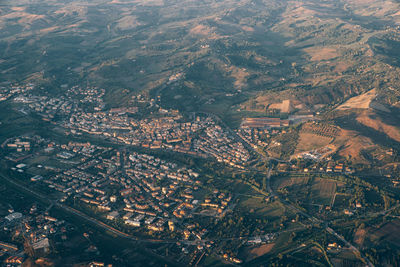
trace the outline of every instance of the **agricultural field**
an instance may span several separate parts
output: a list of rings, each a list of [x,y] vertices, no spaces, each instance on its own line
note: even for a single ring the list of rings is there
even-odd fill
[[[312,203],[327,206],[331,204],[334,197],[335,192],[336,194],[337,182],[335,181],[325,179],[315,178],[313,183],[311,187],[311,196],[310,196]]]
[[[359,266],[369,258],[377,266],[399,264],[400,227],[398,210],[392,208],[399,204],[400,146],[400,0],[289,1],[269,0],[168,0],[50,0],[7,0],[0,3],[0,142],[4,147],[0,152],[1,172],[20,183],[21,191],[0,182],[0,216],[5,216],[11,208],[27,212],[28,205],[41,202],[24,191],[25,187],[45,194],[41,201],[61,200],[50,209],[50,214],[69,221],[77,228],[64,253],[61,249],[58,258],[78,254],[93,243],[106,259],[118,266],[175,265],[184,265],[215,266],[240,262],[248,266]],[[61,209],[65,203],[111,226],[118,227],[139,240],[118,238],[80,217]],[[108,220],[109,211],[118,211],[120,215],[134,207],[133,213],[154,217],[159,226],[133,228],[120,218]],[[73,153],[68,155],[61,144],[77,141],[115,148],[119,150],[79,156],[80,146],[71,145]],[[41,136],[52,140],[22,152],[21,144],[7,144],[6,139],[27,134]],[[283,120],[278,123],[254,126],[240,124],[244,118],[268,117]],[[273,240],[256,242],[257,237],[276,234]],[[31,181],[33,175],[43,175],[45,183]],[[151,236],[158,239],[144,245],[138,241]],[[172,160],[178,167],[163,166],[163,159]],[[133,151],[152,155],[136,159]],[[356,247],[340,241],[339,234]],[[329,243],[339,243],[339,247],[328,249]],[[23,161],[27,167],[14,168]],[[134,130],[143,130],[144,134],[133,134]],[[241,158],[239,166],[231,158]]]
[[[312,133],[308,133],[300,132],[299,137],[298,143],[296,149],[294,153],[296,154],[302,152],[313,150],[325,147],[326,146],[331,143],[333,139],[330,137],[320,136]]]
[[[362,261],[358,258],[354,254],[350,249],[344,249],[338,253],[333,254],[331,260],[332,264],[336,264],[340,266],[362,266]]]
[[[288,198],[289,200],[298,204],[302,207],[313,212],[319,212],[327,207],[331,208],[346,207],[346,200],[343,196],[343,194],[337,193],[339,189],[344,187],[344,183],[330,179],[317,177],[319,176],[299,175],[281,175],[283,176],[272,177],[271,185],[273,189],[277,190],[283,196]]]
[[[302,176],[304,177],[298,176],[300,177],[286,177],[282,179],[278,179],[273,181],[272,186],[274,188],[281,189],[285,188],[296,187],[300,188],[303,186],[307,185],[309,181],[311,178],[307,176]]]
[[[294,152],[298,143],[299,134],[299,130],[297,129],[292,129],[288,131],[277,136],[273,138],[272,137],[272,141],[269,146],[265,148],[268,154],[272,155],[272,156],[281,158],[285,159],[289,159],[291,155],[293,155]]]
[[[332,207],[333,208],[337,210],[343,210],[349,208],[349,201],[351,198],[351,196],[349,194],[337,193],[334,199],[334,201]]]
[[[187,0],[183,6],[177,1],[95,1],[88,3],[80,1],[42,3],[43,1],[19,1],[17,5],[7,2],[2,4],[2,23],[4,30],[1,35],[2,58],[0,66],[2,72],[1,83],[30,82],[41,84],[49,94],[63,94],[63,85],[88,84],[108,89],[105,98],[108,105],[128,104],[131,96],[141,93],[155,98],[161,96],[164,105],[190,111],[197,109],[214,112],[222,116],[226,112],[235,112],[242,105],[246,111],[266,112],[269,105],[289,101],[293,107],[282,111],[316,112],[322,108],[369,91],[381,83],[396,88],[398,84],[395,59],[397,42],[392,40],[397,31],[390,26],[397,24],[399,17],[390,11],[396,10],[397,4],[390,1],[372,5],[378,12],[372,21],[367,22],[362,14],[370,14],[370,2],[357,2],[357,6],[329,1],[325,3],[268,1],[261,2],[247,1],[202,2]],[[376,88],[377,95],[383,92],[381,88]],[[354,7],[356,16],[350,15]],[[381,97],[384,103],[389,101]]]
[[[334,138],[338,135],[340,134],[340,130],[337,126],[324,123],[313,122],[311,123],[307,123],[302,126],[301,131],[303,133],[308,133],[323,137],[330,138]]]
[[[398,220],[394,220],[394,221],[386,223],[379,227],[373,230],[371,229],[369,232],[368,237],[371,241],[372,242],[387,242],[394,246],[395,246],[400,249],[400,221]]]
[[[376,98],[377,94],[376,89],[372,89],[372,90],[358,96],[351,98],[337,108],[337,110],[341,110],[358,109],[367,109],[371,107],[372,101]]]
[[[270,222],[277,220],[281,217],[287,212],[285,208],[282,204],[278,202],[268,203],[263,198],[249,197],[245,197],[241,199],[238,208],[243,210],[247,209],[249,213],[249,216],[253,216],[259,218],[268,218]]]
[[[400,142],[400,128],[394,124],[389,122],[390,123],[384,122],[386,121],[380,118],[385,116],[384,115],[379,116],[372,112],[366,112],[361,113],[356,120],[363,125],[385,134],[390,138],[395,141]]]
[[[243,253],[243,257],[245,258],[245,262],[247,262],[262,256],[267,254],[271,252],[271,251],[274,247],[275,244],[273,243],[268,243],[270,244],[265,244],[255,247],[249,247],[243,250],[245,251],[241,252]]]

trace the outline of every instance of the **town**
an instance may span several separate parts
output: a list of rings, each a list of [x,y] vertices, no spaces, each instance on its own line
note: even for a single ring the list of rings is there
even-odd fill
[[[7,170],[6,175],[14,177],[19,185],[27,188],[39,197],[46,195],[49,202],[47,209],[35,204],[27,211],[10,209],[1,221],[7,232],[0,244],[3,249],[2,260],[8,266],[18,266],[29,257],[40,258],[55,252],[55,243],[62,247],[69,242],[71,235],[77,235],[76,231],[67,232],[75,226],[50,214],[54,207],[67,211],[125,239],[153,244],[152,253],[189,265],[197,265],[211,256],[226,263],[237,264],[252,260],[252,254],[260,248],[268,250],[287,237],[289,231],[299,232],[315,230],[330,219],[336,222],[344,219],[349,221],[366,213],[378,216],[396,207],[394,198],[388,194],[384,196],[381,204],[373,203],[370,191],[377,195],[383,194],[369,183],[354,177],[356,170],[349,160],[332,157],[336,147],[331,142],[317,149],[303,150],[290,156],[282,156],[282,136],[293,134],[319,134],[330,140],[340,131],[335,127],[320,123],[317,117],[309,115],[289,116],[287,120],[278,118],[244,118],[238,129],[232,130],[216,117],[205,113],[183,114],[176,110],[160,108],[155,100],[139,96],[132,98],[132,107],[106,108],[102,99],[105,90],[96,88],[85,90],[75,87],[69,88],[65,97],[55,98],[35,94],[34,85],[16,87],[15,92],[4,98],[16,104],[16,111],[24,115],[33,114],[56,129],[57,134],[26,134],[7,138],[0,146],[3,157],[1,163]],[[342,237],[332,230],[333,235],[322,244],[329,253],[344,253],[353,249]],[[92,256],[99,251],[87,233],[79,238],[89,241],[84,244],[92,260],[104,258]],[[20,242],[13,243],[9,237],[22,232],[32,254],[23,252]],[[392,150],[380,152],[387,158],[394,155]],[[389,180],[395,188],[397,179],[389,176]],[[269,214],[280,210],[272,220]],[[89,266],[103,266],[98,262]],[[290,240],[297,235],[290,234]]]

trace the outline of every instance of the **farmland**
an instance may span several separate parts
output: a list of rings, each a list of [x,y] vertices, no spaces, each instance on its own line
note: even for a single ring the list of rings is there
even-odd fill
[[[327,206],[331,203],[335,193],[336,193],[337,182],[324,179],[316,178],[312,186],[311,187],[311,196],[312,202],[321,205]]]
[[[321,1],[239,0],[169,0],[68,0],[15,0],[0,2],[0,173],[20,186],[15,188],[0,183],[0,215],[4,217],[14,209],[23,212],[25,221],[50,223],[42,217],[48,215],[59,217],[78,228],[66,242],[68,250],[53,250],[58,258],[68,257],[74,263],[96,259],[122,266],[140,265],[215,266],[238,264],[249,266],[327,266],[394,265],[399,262],[400,140],[400,2],[389,0],[325,0]],[[9,232],[3,231],[1,236],[19,244],[21,254],[30,255],[25,247],[36,238],[19,220]],[[29,214],[30,205],[51,202],[48,214]],[[40,200],[27,193],[28,189],[45,196]],[[55,244],[65,237],[60,226]],[[48,238],[52,239],[51,226],[47,227]],[[34,233],[41,237],[44,226]],[[7,258],[0,251],[0,262]]]
[[[321,211],[321,209],[336,207],[341,203],[341,198],[338,193],[338,188],[343,191],[344,183],[338,181],[333,179],[321,178],[317,176],[303,175],[281,175],[273,178],[271,186],[277,190],[284,196],[288,197],[292,201],[306,209],[315,212]],[[348,203],[342,203],[347,207]]]
[[[301,152],[312,150],[324,147],[331,143],[333,139],[329,137],[321,136],[314,134],[301,132],[299,137],[298,144],[296,148],[295,154]]]
[[[387,223],[386,223],[382,225],[376,229],[373,230],[371,229],[368,236],[372,243],[373,242],[387,242],[397,247],[398,249],[400,246],[400,241],[399,243],[400,237],[399,233],[400,229],[400,222],[399,220],[395,220],[395,221]]]

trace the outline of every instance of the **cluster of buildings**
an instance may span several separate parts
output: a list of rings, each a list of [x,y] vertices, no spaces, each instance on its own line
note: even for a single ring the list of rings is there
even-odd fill
[[[48,144],[40,153],[45,156],[56,156],[61,163],[75,163],[75,167],[66,169],[55,168],[51,166],[39,166],[54,172],[55,174],[45,178],[41,176],[35,175],[31,177],[31,181],[35,182],[39,181],[46,184],[48,187],[63,193],[64,197],[60,200],[64,201],[71,195],[78,193],[84,192],[91,183],[100,184],[102,180],[113,167],[106,162],[100,160],[101,156],[105,154],[112,149],[86,143],[69,142],[68,144],[60,145],[50,141]],[[95,167],[105,171],[103,172],[93,173],[85,171]]]
[[[38,150],[37,154],[51,157],[55,155],[61,163],[68,155],[68,160],[75,163],[73,167],[62,169],[49,169],[55,174],[43,175],[35,175],[30,178],[32,182],[40,183],[52,189],[59,191],[60,201],[70,204],[86,205],[97,209],[107,221],[122,221],[126,226],[146,229],[155,232],[159,232],[169,229],[169,231],[181,231],[183,236],[186,228],[179,223],[185,219],[192,218],[194,213],[200,210],[210,209],[220,214],[226,209],[232,197],[221,192],[213,198],[200,198],[195,194],[202,186],[197,172],[184,166],[146,154],[126,151],[121,152],[111,148],[107,148],[87,143],[70,142],[62,145],[48,141],[44,147]],[[189,232],[189,235],[201,236],[201,234]],[[45,169],[49,166],[40,166]]]
[[[334,147],[329,145],[318,149],[317,149],[309,151],[303,152],[293,156],[292,158],[307,159],[305,160],[319,161],[323,159],[323,158],[327,158],[327,156],[334,152]]]
[[[72,206],[83,205],[98,211],[104,222],[115,221],[133,229],[156,232],[176,232],[185,240],[201,240],[206,233],[208,229],[198,228],[187,222],[193,220],[194,216],[213,216],[218,219],[228,210],[233,198],[230,194],[204,188],[197,172],[185,166],[147,154],[96,145],[89,142],[70,142],[63,144],[36,136],[13,137],[4,142],[3,147],[10,154],[21,145],[22,149],[30,143],[31,150],[22,150],[19,155],[34,155],[45,160],[39,163],[26,158],[10,169],[20,172],[36,186],[42,186],[58,191],[57,196],[60,201]],[[216,144],[230,143],[230,147],[220,151],[216,150],[211,153],[225,153],[225,150],[234,149],[238,151],[238,158],[246,154],[240,154],[240,146],[235,146],[235,141],[227,136],[218,125],[213,124],[216,128],[207,128],[205,132],[209,139],[216,139]],[[11,221],[15,219],[21,219],[18,213],[6,217]],[[47,242],[42,240],[35,248]],[[51,163],[44,159],[51,158]]]
[[[268,128],[275,128],[288,127],[291,121],[287,120],[283,120],[279,118],[261,117],[257,118],[246,118],[242,121],[241,126],[243,128],[259,128],[263,129]]]
[[[326,169],[322,168],[320,168],[320,171],[324,171],[328,173],[333,173],[331,172],[339,173],[343,173],[350,174],[354,172],[354,171],[351,167],[347,166],[346,166],[342,163],[336,163],[333,161],[329,161],[326,167]]]
[[[287,131],[283,128],[292,125],[296,125],[303,122],[311,121],[315,120],[314,115],[290,115],[288,119],[272,118],[268,117],[250,118],[244,118],[240,126],[235,132],[246,142],[255,148],[263,148],[269,146],[268,140],[271,136],[286,132]],[[281,144],[279,144],[272,141],[273,146]]]
[[[192,170],[178,165],[149,155],[132,152],[129,156],[127,161],[124,160],[124,171],[125,175],[114,175],[109,178],[123,187],[119,192],[111,201],[120,203],[115,209],[111,208],[109,215],[113,213],[118,218],[122,218],[126,224],[139,227],[144,224],[149,230],[158,231],[162,231],[167,218],[175,220],[178,217],[174,216],[174,207],[178,206],[182,203],[190,203],[193,198],[191,187],[199,182],[196,179],[199,175]]]
[[[105,89],[94,87],[89,88],[85,88],[78,86],[74,86],[72,87],[66,91],[66,96],[70,99],[77,99],[79,103],[83,104],[83,108],[88,107],[93,107],[94,110],[98,111],[104,109],[105,105],[104,100],[103,102],[103,97],[105,94]]]
[[[94,110],[100,110],[104,109],[105,105],[103,101],[103,97],[105,93],[105,89],[93,88],[83,88],[76,86],[66,90],[65,96],[55,97],[36,95],[30,91],[34,88],[33,85],[28,85],[24,87],[16,87],[11,90],[9,89],[3,91],[7,93],[7,95],[2,95],[0,89],[0,99],[5,100],[13,97],[13,102],[27,104],[30,110],[42,116],[44,120],[50,121],[69,118],[73,114],[75,114],[87,109]]]
[[[62,242],[68,240],[68,226],[66,223],[48,215],[48,213],[34,204],[24,213],[9,211],[12,212],[0,220],[0,224],[3,232],[3,238],[7,236],[10,237],[6,240],[0,240],[0,258],[3,262],[3,266],[21,266],[26,259],[30,257],[43,257],[47,255],[51,252],[52,248],[56,242]]]
[[[256,236],[248,239],[247,244],[252,245],[258,245],[263,244],[270,243],[276,239],[277,235],[276,233],[269,233],[264,235],[258,236]]]
[[[241,142],[235,141],[233,136],[222,128],[209,116],[197,116],[192,120],[185,120],[177,111],[160,109],[158,113],[148,118],[141,119],[132,115],[138,113],[139,108],[135,106],[120,108],[114,108],[104,111],[105,105],[103,101],[105,90],[97,88],[84,88],[77,86],[70,88],[65,85],[65,95],[57,98],[35,95],[20,90],[16,92],[12,101],[26,104],[33,111],[41,115],[45,121],[46,120],[61,124],[73,134],[88,133],[102,136],[118,142],[153,149],[167,149],[200,157],[214,156],[218,161],[240,168],[250,159],[250,154]],[[138,105],[145,100],[140,96],[134,98]],[[148,104],[153,108],[155,100],[151,99]]]
[[[232,166],[243,169],[243,165],[247,163],[251,158],[251,156],[249,152],[240,141],[235,140],[235,138],[220,126],[213,122],[204,130],[205,135],[200,135],[199,138],[195,140],[194,147],[195,151],[201,151],[216,158],[219,162],[223,162]]]
[[[15,140],[8,140],[8,142],[4,142],[2,145],[3,148],[6,147],[9,149],[11,149],[17,151],[17,152],[30,151],[31,147],[31,141],[29,140],[24,140],[20,138],[16,138]]]
[[[267,139],[270,135],[270,131],[269,129],[255,128],[243,127],[245,128],[241,127],[237,130],[237,134],[244,140],[249,144],[250,144],[254,147],[267,147],[268,145]]]
[[[202,157],[213,156],[220,162],[224,162],[232,166],[240,168],[250,159],[250,154],[241,142],[235,141],[233,136],[226,131],[211,118],[198,116],[192,121],[185,121],[180,114],[165,116],[159,116],[154,118],[136,119],[128,114],[136,113],[138,109],[127,108],[110,110],[106,112],[84,113],[73,114],[65,126],[75,132],[83,132],[100,135],[122,143],[153,149],[168,149],[173,151]]]
[[[200,216],[219,218],[234,205],[231,194],[204,187],[196,171],[171,161],[143,153],[134,152],[128,149],[119,150],[88,143],[70,142],[66,144],[59,144],[53,141],[33,140],[26,138],[15,138],[7,140],[2,146],[12,152],[8,155],[35,155],[51,158],[53,162],[65,163],[67,167],[58,164],[57,168],[47,166],[35,167],[49,170],[48,174],[36,175],[32,174],[31,181],[59,191],[60,200],[67,205],[77,207],[89,207],[96,212],[101,220],[107,224],[122,226],[122,230],[131,229],[143,232],[162,234],[179,233],[184,244],[194,241],[204,240],[209,230],[192,222]],[[101,136],[119,143],[153,149],[163,149],[203,157],[213,157],[218,161],[242,170],[252,160],[252,156],[241,140],[228,131],[208,115],[194,116],[190,119],[183,118],[177,111],[160,109],[146,118],[141,118],[138,106],[105,110],[105,105],[102,99],[105,93],[104,89],[72,87],[65,96],[57,99],[44,96],[22,95],[14,97],[14,101],[24,103],[47,119],[57,122],[72,134],[87,133]],[[312,120],[313,116],[298,116],[285,120],[274,118],[245,118],[236,133],[245,141],[255,147],[266,147],[269,136],[285,131],[282,128],[298,121]],[[51,234],[62,232],[62,222],[44,215],[34,220],[40,227],[25,224],[24,232],[29,233],[32,250],[47,253],[51,243]],[[276,237],[272,234],[249,239],[246,243],[256,245],[272,242]],[[350,170],[342,164],[328,165],[324,171],[329,172],[346,172]],[[301,158],[317,160],[323,156],[322,150],[302,153]],[[230,262],[241,263],[237,258],[225,256]],[[10,221],[21,220],[18,215],[10,216]],[[137,97],[137,103],[145,102],[142,97]],[[288,169],[296,167],[287,165]],[[154,107],[154,101],[149,104]]]
[[[8,152],[4,159],[6,159],[17,163],[25,159],[32,157],[33,155],[32,151],[38,147],[42,146],[45,141],[44,139],[37,135],[31,136],[22,136],[9,138],[4,141],[0,146],[0,148],[5,150]]]
[[[301,171],[305,173],[317,173],[315,172],[322,173],[335,173],[350,174],[354,173],[354,169],[349,166],[345,166],[345,164],[330,160],[325,162],[317,164],[313,164],[304,168],[298,168],[300,167],[293,164],[286,163],[282,163],[278,164],[278,171],[283,172],[297,171]]]
[[[220,214],[222,214],[224,210],[225,210],[232,199],[232,195],[231,194],[227,194],[220,192],[216,189],[215,188],[212,195],[208,196],[205,198],[203,203],[201,203],[202,208],[206,210],[210,208],[215,210],[216,211]]]
[[[64,97],[59,97],[55,98],[46,96],[38,96],[30,94],[23,95],[19,95],[12,100],[17,103],[22,103],[26,104],[30,109],[40,115],[46,120],[51,120],[58,116],[67,116],[75,112],[79,109],[75,100],[71,100]]]
[[[3,101],[7,100],[17,95],[23,94],[34,89],[34,85],[32,84],[25,84],[27,85],[20,86],[18,85],[6,87],[0,87],[0,102]]]

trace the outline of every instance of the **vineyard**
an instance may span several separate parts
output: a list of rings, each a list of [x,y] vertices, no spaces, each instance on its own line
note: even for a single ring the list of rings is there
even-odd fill
[[[278,188],[276,189],[289,188],[293,186],[299,187],[297,186],[307,185],[309,181],[310,177],[307,176],[303,177],[289,177],[285,179],[280,179],[276,181],[276,184],[274,184],[274,187]]]
[[[333,138],[340,134],[340,129],[337,127],[333,125],[322,123],[308,123],[304,124],[301,130],[302,133],[309,133],[324,137]]]

